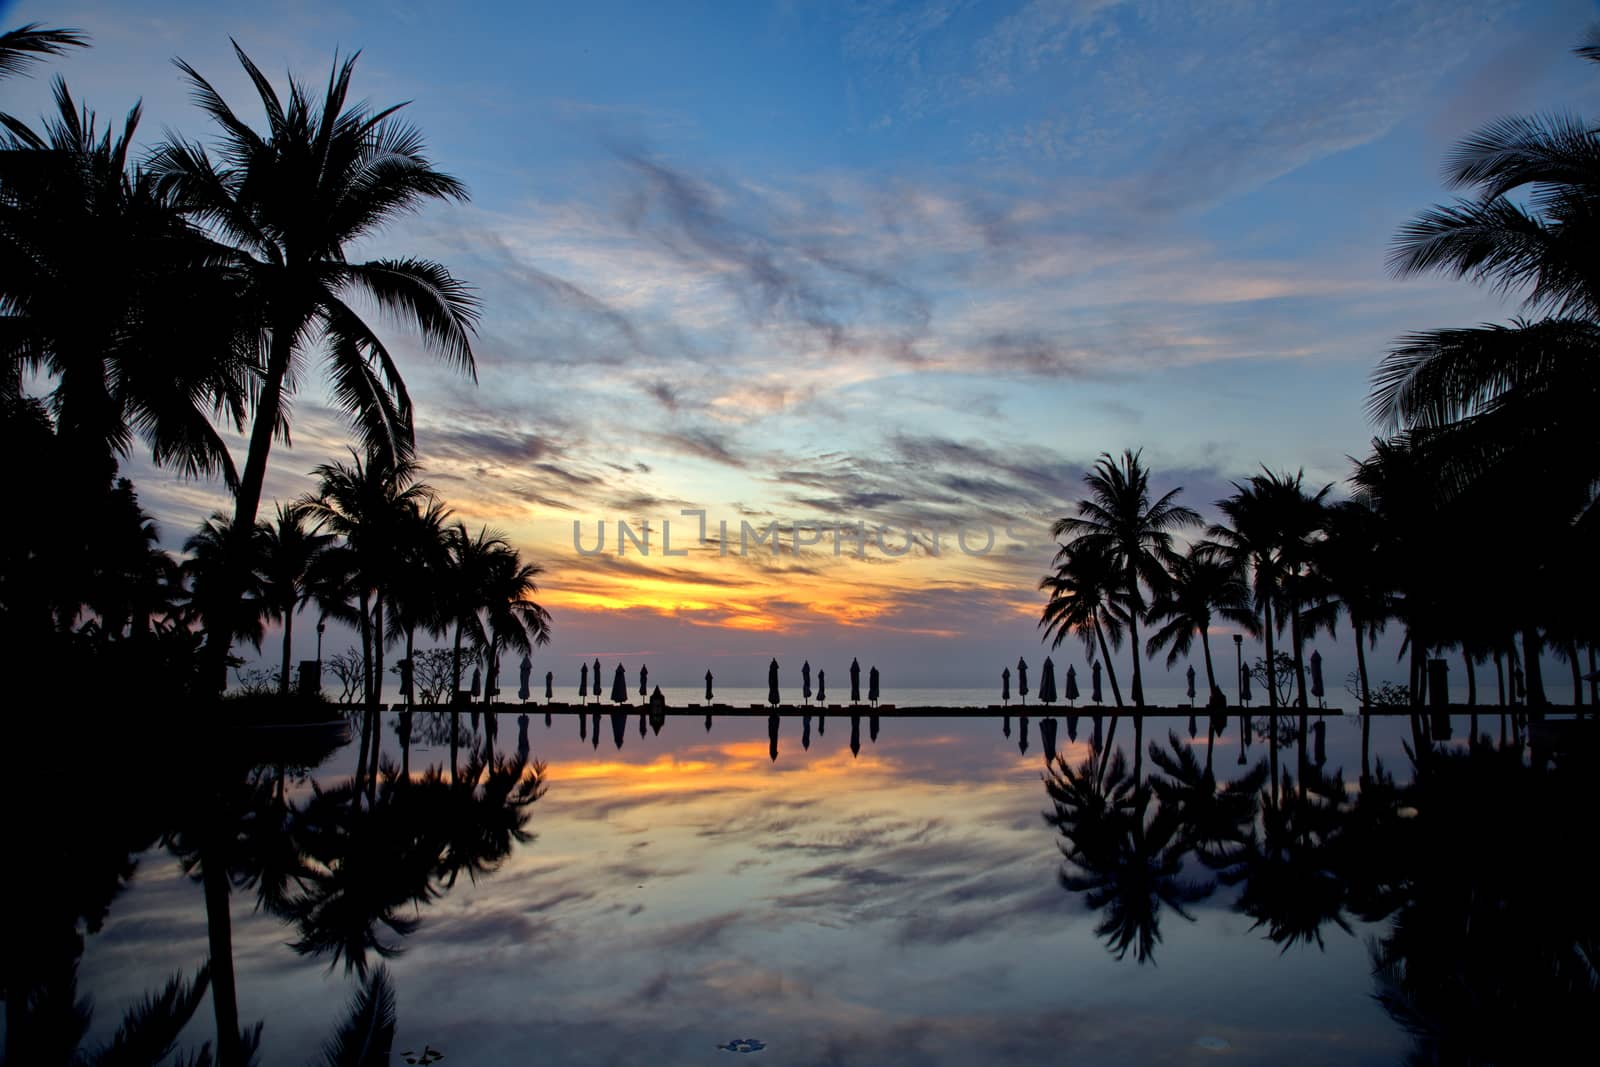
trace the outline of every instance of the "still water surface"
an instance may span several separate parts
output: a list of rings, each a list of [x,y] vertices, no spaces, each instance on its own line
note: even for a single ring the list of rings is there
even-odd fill
[[[1433,985],[1460,981],[1458,960],[1410,966],[1417,982],[1397,1001],[1374,964],[1429,872],[1404,859],[1356,884],[1366,858],[1402,842],[1420,806],[1434,830],[1454,817],[1426,799],[1390,797],[1384,816],[1361,823],[1359,720],[1327,718],[1320,788],[1296,809],[1298,751],[1287,737],[1279,763],[1295,779],[1276,811],[1296,813],[1299,831],[1272,830],[1257,814],[1243,830],[1261,844],[1243,860],[1240,843],[1207,845],[1149,785],[1173,777],[1148,755],[1149,746],[1188,748],[1205,764],[1206,718],[1191,741],[1186,718],[1148,719],[1135,790],[1131,722],[1122,719],[1113,742],[1126,759],[1082,774],[1094,725],[1084,715],[1073,739],[1058,707],[1055,746],[1064,762],[1047,765],[1040,720],[885,718],[859,721],[855,754],[850,716],[781,720],[774,743],[766,718],[669,717],[657,732],[637,715],[580,724],[578,715],[533,713],[520,731],[514,706],[498,715],[497,752],[542,763],[543,795],[523,808],[525,837],[503,856],[386,912],[400,922],[367,924],[390,958],[354,951],[368,967],[387,966],[398,1000],[397,1052],[431,1046],[453,1063],[715,1063],[741,1055],[716,1046],[741,1037],[765,1043],[752,1057],[774,1064],[1167,1063],[1402,1063],[1416,1042],[1395,1017],[1420,1014],[1439,1042],[1472,1022],[1450,1017]],[[171,850],[150,848],[83,949],[77,982],[96,1007],[87,1042],[108,1038],[125,1008],[176,972],[190,972],[207,958],[206,902]],[[261,1063],[311,1063],[358,982],[343,953],[304,954],[303,928],[258,903],[259,884],[235,887],[230,908],[241,1020],[263,1020]],[[1594,932],[1545,897],[1557,914],[1533,921],[1535,871],[1516,872],[1498,911],[1528,909],[1538,946],[1534,992],[1566,945]],[[316,793],[348,780],[357,763],[353,742],[284,788],[283,822],[315,821]],[[1372,722],[1371,754],[1405,786],[1412,778],[1409,720],[1389,717]],[[1268,757],[1259,733],[1242,766],[1237,716],[1217,740],[1211,761],[1223,786]],[[410,756],[413,775],[449,759],[442,723],[419,718]],[[1122,777],[1121,822],[1108,829],[1071,804]],[[214,1027],[208,1003],[184,1037],[196,1047]],[[1451,842],[1482,842],[1483,828],[1458,825],[1443,835]],[[385,717],[384,760],[401,758],[393,718]],[[463,717],[462,755],[486,739]],[[1446,749],[1464,764],[1463,717]],[[1458,856],[1468,872],[1508,857]],[[1571,995],[1593,1006],[1593,983]],[[1485,716],[1481,730],[1498,735],[1498,716]],[[1571,1004],[1550,1008],[1557,1027]]]

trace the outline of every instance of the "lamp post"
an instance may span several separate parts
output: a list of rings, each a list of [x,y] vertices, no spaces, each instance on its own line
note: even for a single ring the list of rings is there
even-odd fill
[[[319,619],[316,629],[317,635],[317,654],[316,658],[317,666],[317,677],[318,691],[320,692],[322,681],[322,645],[323,635],[325,631],[325,622]]]

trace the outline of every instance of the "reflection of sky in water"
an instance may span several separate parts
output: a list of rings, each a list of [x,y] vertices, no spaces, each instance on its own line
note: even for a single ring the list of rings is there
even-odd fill
[[[621,752],[604,720],[599,752],[579,739],[575,715],[557,716],[552,729],[535,713],[529,730],[533,753],[548,763],[549,793],[531,809],[534,839],[479,885],[463,882],[432,906],[392,967],[401,1009],[396,1051],[429,1043],[459,1062],[705,1062],[733,1035],[765,1040],[764,1062],[959,1063],[1006,1061],[1186,1062],[1218,1056],[1248,1062],[1395,1062],[1405,1041],[1373,999],[1364,937],[1326,928],[1327,950],[1297,946],[1282,954],[1230,908],[1228,888],[1192,908],[1196,923],[1165,912],[1153,967],[1109,957],[1081,900],[1058,887],[1058,838],[1039,815],[1047,807],[1036,719],[1026,757],[995,719],[883,720],[879,741],[850,756],[848,717],[831,717],[803,751],[799,719],[782,721],[779,760],[769,761],[765,718],[721,718],[707,735],[700,719],[678,718],[642,740],[633,714]],[[164,853],[150,853],[82,959],[82,987],[97,998],[96,1029],[109,1029],[128,1000],[206,956],[202,894]],[[235,944],[242,1018],[265,1018],[264,1062],[306,1062],[340,1014],[352,982],[288,951],[289,931],[272,918],[251,914],[251,894],[234,894]],[[1328,721],[1328,763],[1356,777],[1360,729],[1354,718]],[[1398,769],[1404,719],[1375,721],[1373,752]],[[1215,756],[1219,773],[1234,771],[1238,720],[1232,720]],[[1187,727],[1174,718],[1146,723],[1146,742]],[[516,747],[516,716],[502,714],[499,747]],[[344,775],[354,755],[347,749],[320,776]],[[441,758],[443,750],[414,749],[414,768]],[[1061,745],[1079,759],[1091,725],[1083,719],[1077,746]],[[205,1008],[190,1029],[197,1035],[211,1022]]]

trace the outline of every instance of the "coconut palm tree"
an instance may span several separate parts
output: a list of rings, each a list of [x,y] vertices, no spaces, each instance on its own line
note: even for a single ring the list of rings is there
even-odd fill
[[[480,613],[488,602],[497,556],[511,549],[505,538],[483,526],[477,536],[470,535],[464,523],[458,521],[446,529],[447,552],[440,596],[442,614],[454,629],[452,650],[451,713],[451,767],[454,774],[458,756],[461,679],[461,653],[464,642],[476,649],[485,647],[489,640]]]
[[[1141,581],[1159,594],[1167,584],[1166,562],[1173,556],[1173,531],[1201,524],[1200,516],[1190,508],[1173,503],[1181,487],[1151,502],[1148,471],[1140,461],[1140,452],[1125,450],[1119,461],[1103,452],[1084,479],[1091,493],[1077,504],[1078,516],[1060,518],[1052,525],[1052,535],[1067,545],[1087,547],[1108,554],[1121,578],[1120,596],[1125,608],[1133,649],[1132,695],[1136,707],[1144,707],[1138,623],[1147,605],[1141,590]]]
[[[419,481],[420,467],[412,461],[379,450],[363,458],[352,450],[350,463],[321,464],[312,472],[319,480],[317,495],[301,503],[308,517],[342,538],[355,568],[360,637],[363,653],[365,711],[361,766],[367,766],[367,741],[371,740],[371,763],[375,777],[379,744],[377,704],[381,701],[384,650],[387,644],[386,599],[390,583],[402,571],[411,516],[433,498],[432,488]]]
[[[411,400],[389,347],[348,302],[351,296],[365,296],[418,333],[425,347],[468,376],[475,377],[472,343],[478,301],[442,264],[413,257],[352,262],[346,248],[432,200],[466,200],[463,185],[428,162],[420,133],[397,116],[398,106],[375,110],[363,103],[346,106],[356,55],[334,65],[321,100],[291,78],[287,104],[236,43],[235,53],[253,84],[268,119],[264,133],[249,126],[193,66],[178,60],[198,104],[219,127],[214,156],[202,145],[175,138],[157,147],[150,160],[162,188],[193,219],[234,250],[233,268],[247,279],[253,328],[265,349],[253,398],[248,450],[235,499],[235,529],[254,523],[273,439],[288,428],[288,401],[314,353],[324,358],[334,401],[351,419],[367,454],[384,454],[397,466],[411,452]]]
[[[502,654],[507,651],[530,654],[535,646],[548,645],[551,634],[551,618],[547,611],[531,599],[537,591],[535,579],[543,570],[539,565],[523,562],[516,549],[509,547],[492,555],[483,594],[484,617],[488,636],[486,645],[489,678],[498,678]],[[491,728],[485,732],[491,745],[494,733]]]
[[[263,607],[260,573],[260,541],[258,537],[239,538],[232,532],[229,516],[218,511],[184,542],[184,551],[190,555],[181,566],[190,591],[184,621],[200,623],[208,633],[226,635],[227,642],[244,641],[259,651],[263,637],[262,617]],[[226,678],[224,673],[217,681],[225,685]],[[217,669],[225,673],[225,661]]]
[[[67,28],[45,29],[37,23],[31,23],[0,34],[0,80],[26,73],[33,65],[46,57],[64,55],[69,47],[88,47],[89,38],[79,30]],[[8,129],[23,125],[20,121],[0,111],[0,125]]]
[[[1110,649],[1121,647],[1125,626],[1130,620],[1126,608],[1117,595],[1121,579],[1111,554],[1088,545],[1061,546],[1054,559],[1055,570],[1041,579],[1039,589],[1050,594],[1038,624],[1052,640],[1051,649],[1057,648],[1073,633],[1082,641],[1085,653],[1091,661],[1098,655],[1106,666],[1115,706],[1120,709],[1123,704]]]
[[[404,640],[405,662],[411,665],[412,688],[405,693],[406,706],[399,718],[403,775],[409,776],[411,709],[417,684],[415,658],[415,635],[419,628],[434,637],[443,636],[448,630],[450,621],[443,611],[443,585],[448,563],[447,524],[451,510],[436,498],[412,506],[402,529],[400,547],[400,566],[390,582],[391,605],[388,636],[390,640]]]
[[[190,475],[220,475],[232,486],[235,470],[212,417],[241,428],[253,371],[249,337],[238,328],[240,277],[220,267],[229,252],[189,224],[150,173],[128,164],[141,112],[135,105],[119,132],[100,128],[93,112],[75,102],[63,81],[54,84],[56,111],[37,132],[17,120],[7,120],[0,142],[0,347],[6,393],[19,394],[25,373],[39,374],[49,385],[48,403],[66,463],[75,472],[108,483],[117,460],[129,454],[135,436],[146,440],[157,463]]]
[[[310,580],[317,568],[317,557],[334,543],[334,535],[320,532],[320,525],[306,526],[308,512],[303,505],[293,504],[286,508],[279,504],[273,523],[260,523],[260,572],[263,610],[268,621],[281,622],[283,627],[280,680],[280,693],[288,694],[290,686],[293,618],[312,597],[313,589]]]
[[[1236,561],[1216,545],[1201,541],[1170,561],[1168,586],[1153,600],[1146,620],[1152,625],[1160,624],[1147,642],[1146,651],[1149,656],[1170,645],[1166,663],[1169,668],[1190,653],[1195,635],[1200,637],[1207,680],[1208,699],[1218,691],[1208,634],[1214,618],[1220,618],[1253,632],[1257,618],[1249,606],[1249,592]],[[1215,735],[1215,715],[1208,730],[1207,759],[1209,767]]]

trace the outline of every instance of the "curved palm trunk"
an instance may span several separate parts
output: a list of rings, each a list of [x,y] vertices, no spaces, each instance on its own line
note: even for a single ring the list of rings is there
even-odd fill
[[[1363,708],[1369,708],[1371,704],[1370,691],[1367,667],[1364,652],[1364,646],[1365,636],[1360,622],[1353,622],[1361,698]]]
[[[372,699],[372,683],[370,633],[370,600],[367,592],[364,588],[359,594],[358,605],[360,616],[359,637],[362,649],[363,667],[362,690],[362,731],[354,782],[355,791],[359,793],[363,782],[368,756],[368,748],[372,733],[371,713]]]
[[[452,688],[450,694],[451,736],[450,773],[451,783],[455,782],[459,745],[459,720],[460,716],[458,695],[460,690],[461,670],[461,623],[458,617],[456,624],[452,657]]]
[[[1543,683],[1540,663],[1541,641],[1534,626],[1526,626],[1522,632],[1523,654],[1523,665],[1527,695],[1526,705],[1530,708],[1543,708],[1549,705]],[[1542,720],[1542,712],[1531,713]]]
[[[405,709],[402,713],[400,736],[402,752],[402,777],[409,782],[409,762],[412,720],[412,707],[416,683],[414,655],[414,626],[406,626],[406,661],[410,666],[411,684],[404,696],[405,700]]]
[[[1506,705],[1506,694],[1504,670],[1501,652],[1497,648],[1493,654],[1493,660],[1495,667],[1497,685],[1498,703],[1502,708]]]
[[[1300,791],[1303,798],[1308,764],[1307,759],[1306,742],[1309,729],[1308,705],[1305,670],[1303,655],[1303,637],[1298,599],[1297,594],[1291,609],[1291,636],[1297,685],[1297,706],[1301,710],[1298,718],[1297,769]]]
[[[1207,773],[1211,773],[1215,735],[1216,713],[1210,710],[1211,696],[1217,689],[1208,635],[1208,626],[1202,626],[1200,630],[1207,681],[1208,712],[1207,719],[1208,730],[1206,764]]]
[[[1094,621],[1094,630],[1101,650],[1102,660],[1106,666],[1108,679],[1113,695],[1115,707],[1120,708],[1124,707],[1110,653],[1096,614]]]
[[[219,1067],[242,1067],[242,1050],[239,1038],[239,1019],[231,940],[230,889],[227,876],[220,863],[211,861],[212,857],[202,858],[202,879],[206,909],[212,999],[217,1030],[218,1060]]]
[[[280,682],[279,690],[281,695],[288,696],[290,689],[291,652],[294,607],[292,603],[283,610],[284,629],[282,641],[282,648]]]
[[[369,800],[374,798],[379,772],[379,760],[381,749],[381,714],[378,710],[383,686],[383,661],[385,641],[385,611],[383,590],[380,586],[376,593],[374,607],[373,651],[374,669],[373,691],[369,702],[370,712],[373,723],[373,739],[368,780]]]
[[[1570,668],[1573,684],[1573,705],[1577,707],[1583,705],[1582,682],[1581,673],[1576,640],[1568,641],[1567,650],[1567,657]]]
[[[257,399],[246,461],[235,496],[235,511],[230,536],[240,559],[248,548],[259,508],[269,454],[281,406],[283,385],[290,361],[296,328],[281,324],[272,331],[268,355],[268,364]],[[226,626],[222,632],[208,632],[204,654],[226,687],[226,659],[232,640]],[[223,589],[224,602],[235,598],[240,591]]]
[[[1475,672],[1475,662],[1471,652],[1463,648],[1463,656],[1465,665],[1467,682],[1467,704],[1474,707],[1477,703],[1477,690]]]

